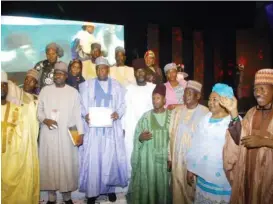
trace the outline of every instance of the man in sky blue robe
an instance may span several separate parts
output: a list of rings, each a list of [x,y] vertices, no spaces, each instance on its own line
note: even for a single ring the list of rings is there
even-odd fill
[[[85,130],[86,132],[80,152],[81,161],[80,162],[80,192],[84,192],[88,200],[88,204],[94,204],[96,199],[100,195],[107,194],[110,202],[116,202],[115,187],[126,187],[128,182],[126,154],[123,131],[122,129],[121,118],[125,111],[125,89],[115,80],[108,77],[109,71],[109,63],[105,58],[100,57],[96,59],[96,69],[97,77],[86,81],[80,85],[80,94],[82,98],[82,115],[85,121]],[[92,115],[89,116],[89,107],[105,107],[110,108],[114,111],[111,117],[113,120],[113,127],[99,128],[89,127],[88,124],[92,119]]]

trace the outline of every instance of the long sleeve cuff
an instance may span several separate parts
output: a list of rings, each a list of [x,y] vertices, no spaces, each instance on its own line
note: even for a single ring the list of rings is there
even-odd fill
[[[236,145],[239,145],[240,144],[241,130],[242,126],[241,128],[241,121],[231,121],[229,125],[229,126],[228,130],[230,134]]]
[[[45,115],[42,115],[38,117],[38,120],[41,122],[39,123],[44,123],[42,122],[46,119]]]

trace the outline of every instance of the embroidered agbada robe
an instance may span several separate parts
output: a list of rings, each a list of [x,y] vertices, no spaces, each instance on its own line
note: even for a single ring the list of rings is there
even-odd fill
[[[93,34],[92,34],[85,30],[81,30],[80,32],[79,30],[73,38],[72,41],[74,41],[78,39],[79,41],[79,45],[81,48],[80,50],[78,47],[76,51],[81,50],[85,53],[88,54],[92,53],[91,52],[91,45],[96,42],[96,40]]]
[[[12,103],[20,106],[22,104],[28,104],[32,101],[34,101],[36,105],[37,104],[38,96],[34,94],[31,94],[26,92],[21,88],[19,88],[16,84],[11,81],[8,81],[9,91],[8,89],[7,101],[8,101]]]
[[[172,184],[173,204],[182,204],[180,203],[190,204],[193,202],[195,193],[195,183],[192,187],[187,184],[187,170],[186,155],[191,145],[191,141],[194,132],[197,126],[200,121],[208,112],[208,108],[202,105],[198,105],[195,109],[189,109],[185,106],[177,108],[173,110],[171,122],[170,127],[170,149],[172,165]]]
[[[138,122],[144,113],[152,109],[153,109],[152,98],[152,93],[156,85],[151,83],[146,82],[148,83],[144,86],[139,86],[135,84],[131,84],[126,87],[127,91],[125,97],[126,111],[123,118],[125,134],[125,142],[127,159],[128,169],[128,173],[129,179],[131,176],[131,156],[133,149],[133,145],[135,129]]]
[[[241,145],[237,146],[229,134],[227,134],[223,153],[224,157],[224,167],[228,178],[232,187],[231,204],[259,204],[257,203],[266,204],[272,204],[273,202],[273,149],[265,147],[252,149],[248,149]],[[273,139],[273,113],[272,109],[271,112],[266,120],[261,120],[261,111],[257,111],[255,107],[248,111],[241,123],[241,138],[251,135],[254,136],[269,136],[270,139]]]
[[[226,177],[223,167],[223,157],[222,153],[225,142],[225,137],[231,118],[229,115],[224,118],[217,119],[211,118],[212,114],[210,111],[208,114],[204,116],[198,125],[194,133],[191,146],[186,156],[187,162],[187,170],[197,175],[197,181],[196,188],[195,199],[194,203],[214,203],[225,204],[229,203],[230,196],[231,192],[231,188],[229,183]]]
[[[170,199],[169,182],[169,174],[167,165],[168,157],[169,133],[169,127],[171,112],[167,110],[163,113],[156,114],[152,110],[145,113],[141,118],[138,123],[135,131],[134,140],[134,149],[132,155],[131,161],[132,167],[132,175],[127,196],[127,204],[164,204],[169,203]],[[152,133],[152,139],[147,141],[140,142],[139,139],[140,134],[146,130]]]
[[[126,87],[127,85],[132,84],[136,84],[136,80],[134,74],[134,69],[132,67],[124,66],[112,66],[111,68],[110,66],[110,71],[109,76],[114,79],[116,80],[124,86]]]
[[[37,204],[39,201],[40,189],[38,151],[37,142],[39,127],[36,115],[36,105],[32,102],[21,107],[11,103],[8,103],[2,107],[1,134],[2,140],[1,169],[2,173],[1,178],[2,185],[1,190],[2,197],[1,202],[4,204]]]
[[[9,86],[8,93],[6,100],[12,103],[13,104],[15,104],[19,106],[21,105],[22,92],[20,88],[13,82],[9,80],[8,83],[8,88]]]
[[[91,59],[87,59],[87,60],[82,61],[82,75],[86,81],[87,80],[92,78],[96,78],[97,77],[96,70],[96,64],[92,62],[92,60]]]
[[[77,190],[78,186],[78,149],[72,142],[68,132],[68,128],[76,125],[79,134],[84,134],[83,129],[80,106],[80,97],[78,91],[74,88],[68,85],[58,89],[54,83],[53,85],[47,86],[43,88],[39,96],[38,103],[38,118],[41,123],[39,142],[39,150],[41,186],[41,190],[48,191],[71,192]],[[51,130],[43,123],[44,119],[54,119],[51,112],[58,111],[60,116],[56,119],[59,128]]]
[[[100,81],[96,78],[85,81],[80,86],[80,92],[82,99],[82,113],[83,119],[88,113],[89,107],[107,107],[112,108],[113,112],[117,112],[120,118],[113,122],[113,127],[109,128],[89,128],[88,124],[85,121],[85,128],[86,134],[84,138],[83,144],[80,148],[80,184],[79,191],[85,193],[87,197],[95,197],[102,194],[115,193],[115,187],[126,187],[128,183],[126,154],[123,131],[120,117],[121,118],[125,111],[125,104],[124,100],[125,90],[116,80],[110,78],[106,81]],[[101,95],[105,95],[102,100]],[[90,116],[90,120],[92,120],[92,116]]]

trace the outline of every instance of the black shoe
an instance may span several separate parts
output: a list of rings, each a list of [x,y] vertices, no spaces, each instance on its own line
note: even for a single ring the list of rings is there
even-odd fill
[[[95,204],[96,200],[97,197],[92,197],[87,199],[87,204]]]
[[[67,201],[63,201],[66,203],[64,204],[74,204],[72,200],[71,199]]]
[[[111,202],[115,202],[117,199],[116,194],[114,193],[109,193],[108,196],[109,201]]]
[[[51,202],[53,201],[47,201],[47,204],[56,204],[56,201]]]

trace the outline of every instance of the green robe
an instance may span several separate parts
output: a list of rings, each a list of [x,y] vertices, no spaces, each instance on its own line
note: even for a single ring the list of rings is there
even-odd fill
[[[127,200],[128,204],[164,204],[169,203],[169,197],[170,193],[169,186],[169,174],[167,165],[168,157],[169,129],[169,127],[171,112],[167,110],[163,113],[157,115],[151,110],[143,115],[139,121],[136,128],[135,132],[134,141],[134,149],[132,155],[131,161],[132,165],[132,178],[130,183],[128,192],[127,196]],[[148,141],[140,142],[139,140],[139,136],[144,130],[149,130],[152,134],[152,139]],[[163,125],[160,125],[162,120]]]

